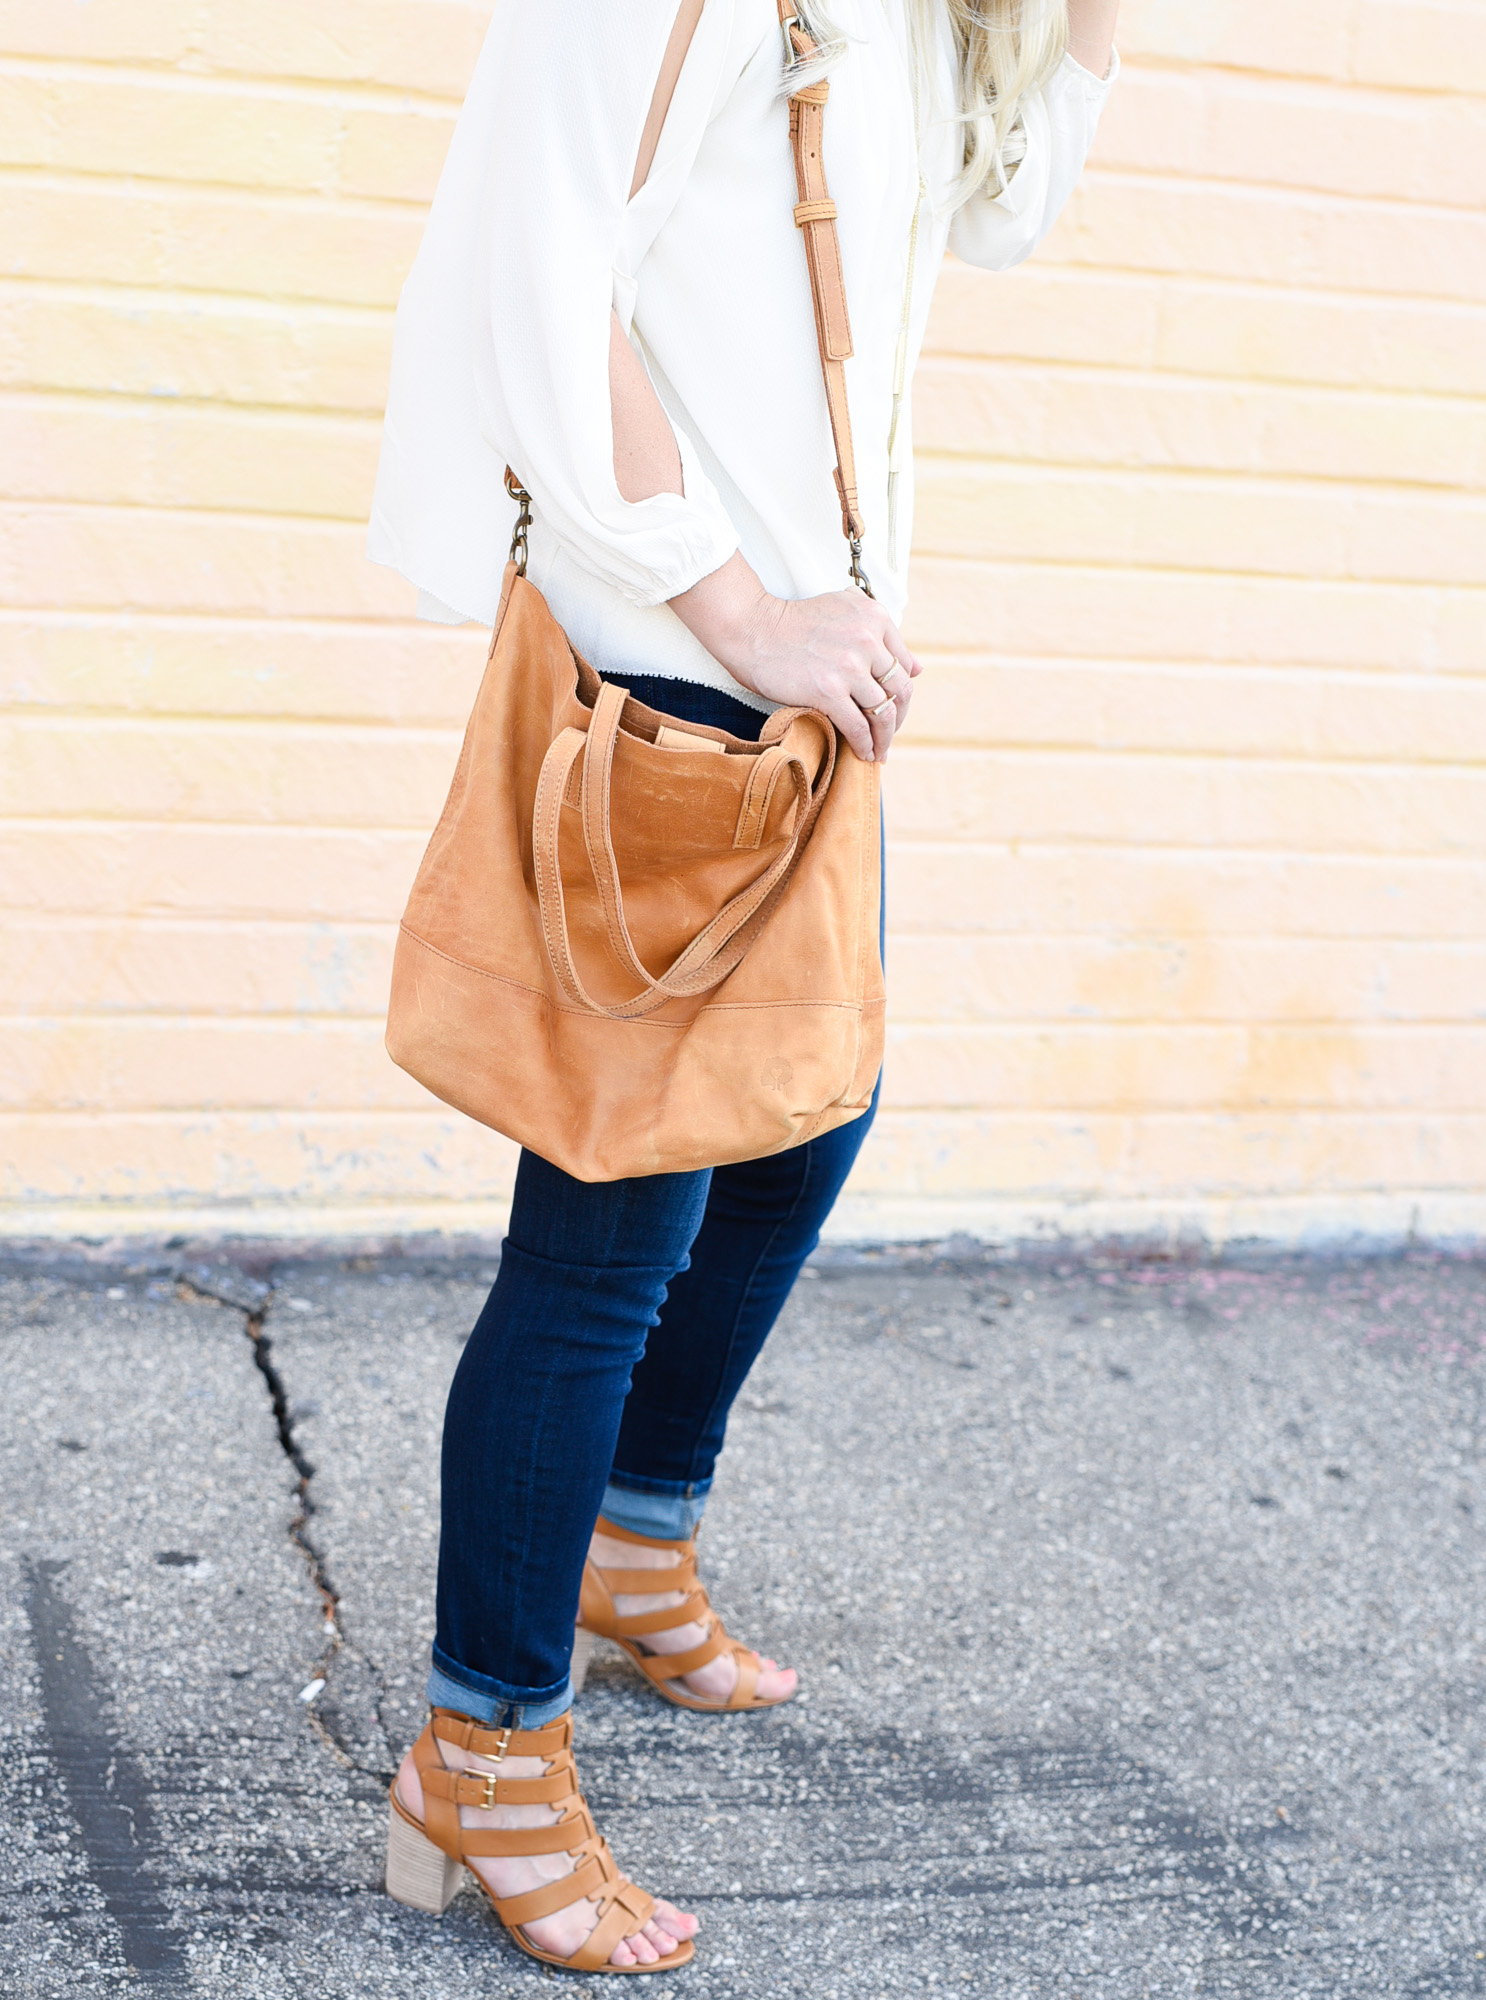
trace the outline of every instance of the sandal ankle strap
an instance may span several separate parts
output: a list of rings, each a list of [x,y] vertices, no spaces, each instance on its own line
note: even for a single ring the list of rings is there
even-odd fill
[[[601,1516],[596,1521],[595,1532],[632,1545],[671,1550],[680,1555],[695,1554],[697,1533],[684,1540],[679,1540],[648,1536],[620,1526]]]
[[[430,1725],[435,1736],[472,1754],[499,1761],[508,1756],[537,1757],[550,1760],[570,1751],[572,1736],[571,1709],[552,1722],[539,1728],[526,1730],[485,1725],[455,1710],[434,1707]]]

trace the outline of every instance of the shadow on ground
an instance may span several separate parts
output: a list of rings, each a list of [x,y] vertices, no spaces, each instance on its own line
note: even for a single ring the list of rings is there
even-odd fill
[[[670,1983],[696,2000],[868,2000],[943,1989],[1013,2000],[1310,1994],[1340,2000],[1486,1995],[1483,1586],[1486,1271],[1450,1258],[1201,1266],[1135,1261],[998,1262],[970,1253],[828,1254],[809,1269],[742,1400],[704,1535],[704,1566],[732,1626],[802,1668],[803,1698],[764,1716],[703,1718],[659,1706],[616,1654],[600,1655],[578,1710],[580,1759],[593,1805],[627,1869],[705,1917],[697,1963]],[[436,1545],[437,1439],[446,1385],[493,1271],[481,1255],[328,1260],[188,1250],[122,1260],[17,1255],[0,1273],[7,1394],[2,1793],[11,1836],[0,1851],[1,1991],[26,1996],[161,1993],[295,2000],[521,1995],[551,1977],[510,1950],[473,1893],[436,1924],[379,1893],[385,1780],[420,1721]]]

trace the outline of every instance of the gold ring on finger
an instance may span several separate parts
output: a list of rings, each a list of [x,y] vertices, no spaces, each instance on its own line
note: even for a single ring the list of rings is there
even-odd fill
[[[884,700],[878,705],[867,710],[868,715],[876,720],[895,710],[895,702],[889,698]]]

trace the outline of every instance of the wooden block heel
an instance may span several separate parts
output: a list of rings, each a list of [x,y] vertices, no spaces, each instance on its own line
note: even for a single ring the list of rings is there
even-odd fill
[[[475,1867],[468,1870],[515,1945],[526,1954],[558,1969],[590,1973],[648,1974],[673,1970],[689,1962],[695,1953],[691,1940],[678,1940],[671,1952],[653,1962],[616,1966],[611,1961],[615,1945],[639,1935],[655,1914],[654,1900],[620,1873],[581,1796],[571,1752],[572,1712],[533,1730],[489,1726],[439,1707],[411,1751],[422,1789],[425,1820],[418,1823],[391,1790],[386,1875],[386,1892],[401,1903],[437,1916],[444,1913],[459,1889],[471,1861],[564,1853],[575,1862],[571,1872],[512,1896],[498,1896]],[[598,1917],[584,1942],[566,1958],[536,1946],[524,1927],[584,1899],[593,1902]],[[464,1825],[461,1808],[488,1815],[498,1807],[548,1807],[550,1824]],[[504,1775],[508,1759],[540,1759],[543,1776],[515,1778]],[[449,1766],[440,1745],[481,1761]]]
[[[570,1669],[571,1683],[575,1696],[583,1691],[598,1635],[580,1626],[576,1628]]]
[[[389,1806],[385,1885],[388,1895],[403,1904],[441,1917],[461,1887],[464,1871],[462,1863],[448,1857],[428,1839],[425,1833],[402,1814],[394,1801]]]

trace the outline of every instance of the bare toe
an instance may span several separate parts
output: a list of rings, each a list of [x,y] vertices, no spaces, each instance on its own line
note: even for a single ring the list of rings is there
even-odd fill
[[[700,1919],[693,1914],[682,1912],[665,1900],[657,1899],[650,1928],[659,1927],[677,1941],[694,1936],[700,1927]]]
[[[774,1669],[765,1662],[754,1691],[757,1696],[766,1701],[780,1701],[792,1694],[798,1683],[798,1676],[792,1668]]]
[[[621,1940],[614,1948],[611,1954],[610,1963],[619,1966],[627,1966],[637,1962],[636,1954],[632,1951],[630,1942]]]
[[[759,1677],[754,1691],[759,1698],[772,1701],[783,1700],[795,1691],[798,1684],[798,1676],[793,1668],[781,1668],[774,1659],[754,1653],[759,1667]]]
[[[662,1954],[650,1941],[642,1930],[623,1941],[633,1954],[635,1963],[647,1964],[655,1962]]]

